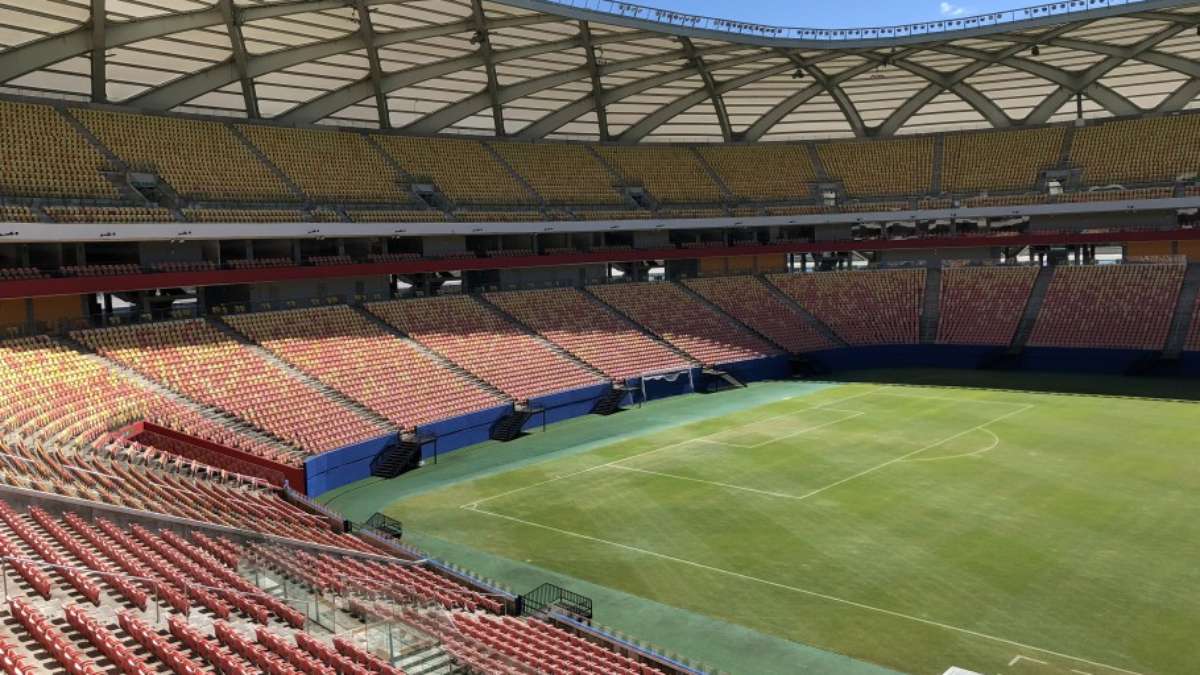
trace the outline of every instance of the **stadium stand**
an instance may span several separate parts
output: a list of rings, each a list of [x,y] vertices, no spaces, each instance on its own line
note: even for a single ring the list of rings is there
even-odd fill
[[[182,211],[185,218],[190,222],[211,223],[297,223],[306,221],[304,212],[297,209],[241,209],[209,208],[189,208]]]
[[[387,223],[392,222],[401,223],[424,222],[440,222],[445,220],[445,214],[440,211],[430,209],[428,210],[415,210],[407,211],[389,210],[385,211],[375,210],[351,210],[347,212],[352,222],[367,223]]]
[[[65,266],[58,271],[66,276],[123,276],[127,275],[140,274],[142,271],[139,265],[133,264],[95,264],[91,265]]]
[[[685,280],[684,284],[728,314],[791,353],[802,353],[830,348],[834,346],[828,338],[812,327],[796,309],[771,293],[762,280],[753,276],[731,276]]]
[[[0,280],[22,280],[43,278],[47,275],[37,268],[22,267],[20,268],[0,268]]]
[[[297,263],[291,258],[257,258],[253,259],[235,259],[227,260],[226,262],[232,269],[247,269],[256,268],[293,266]]]
[[[649,219],[654,217],[654,213],[647,210],[575,210],[577,220],[588,221],[621,220]]]
[[[492,142],[491,147],[549,204],[618,205],[622,203],[621,197],[612,187],[613,179],[584,146],[576,144],[554,143],[520,143]]]
[[[745,361],[780,354],[778,350],[740,326],[729,321],[672,283],[626,283],[595,286],[589,286],[588,290],[604,302],[702,364],[708,366]]]
[[[941,270],[941,276],[938,343],[946,344],[992,345],[1001,346],[1010,344],[1018,327],[1038,273],[1037,267],[1005,267],[986,266],[949,268]]]
[[[657,200],[664,203],[713,203],[722,201],[723,196],[719,187],[700,164],[697,158],[686,146],[652,146],[634,147],[599,145],[594,148],[606,162],[615,169],[626,185],[643,187]]]
[[[407,203],[413,201],[406,183],[397,172],[363,136],[349,132],[301,129],[288,129],[259,125],[238,125],[241,132],[255,144],[267,158],[292,179],[310,199],[326,201]]]
[[[1037,129],[980,133],[954,133],[945,136],[942,171],[942,190],[949,192],[1029,190],[1036,186],[1040,173],[1058,163],[1065,132],[1064,127],[1046,127]]]
[[[1200,351],[1200,295],[1197,299],[1196,307],[1193,311],[1192,322],[1185,343],[1184,349],[1188,351]]]
[[[452,296],[367,304],[368,309],[391,325],[518,401],[598,384],[600,378],[510,322],[496,311],[475,298],[466,296]]]
[[[315,454],[381,436],[387,431],[333,401],[292,374],[203,320],[184,320],[145,325],[78,331],[73,336],[109,358],[202,403],[227,411],[286,441],[296,449]],[[292,454],[290,463],[297,464],[296,457]]]
[[[132,168],[156,173],[183,197],[194,200],[287,202],[298,199],[280,178],[270,171],[223,123],[190,118],[140,115],[75,107],[71,112],[88,127],[97,138]]]
[[[400,339],[387,333],[348,306],[331,307],[230,316],[225,321],[293,366],[344,393],[387,418],[399,427],[411,428],[502,404],[501,399],[442,365]]]
[[[1179,175],[1195,173],[1200,167],[1200,115],[1181,115],[1129,120],[1121,120],[1096,123],[1076,131],[1071,148],[1070,158],[1073,163],[1083,168],[1083,181],[1085,185],[1128,184],[1174,181]]]
[[[108,168],[105,158],[51,106],[0,100],[0,165],[5,168],[0,174],[0,192],[8,196],[32,197],[116,199],[117,189],[100,173]]]
[[[1164,347],[1178,294],[1182,285],[1185,266],[1178,264],[1128,264],[1105,266],[1061,266],[1056,268],[1029,341],[1030,346],[1160,350]]]
[[[175,217],[166,208],[146,207],[70,206],[45,206],[44,211],[55,221],[61,223],[98,223],[111,224],[134,223],[162,223],[175,221]]]
[[[768,280],[828,326],[850,345],[891,344],[914,344],[919,342],[920,317],[926,276],[924,269],[850,271],[770,275]]]
[[[520,183],[495,159],[479,141],[462,139],[412,137],[389,135],[378,135],[373,137],[399,165],[419,182],[429,178],[452,202],[464,204],[521,205],[536,203]]]
[[[0,205],[0,222],[38,222],[38,218],[31,208],[27,206],[17,205]]]
[[[591,300],[578,289],[563,289],[486,293],[487,299],[523,324],[615,380],[624,380],[648,373],[678,371],[688,367],[689,362],[665,346],[640,331],[627,321]]]
[[[1143,188],[1128,190],[1098,190],[1068,193],[1057,196],[1056,201],[1061,202],[1083,202],[1116,201],[1143,199],[1156,199],[1172,197],[1175,190],[1169,187],[1158,187],[1156,188]]]
[[[933,159],[933,139],[928,137],[901,139],[825,143],[818,146],[818,152],[824,166],[831,176],[841,180],[847,193],[855,197],[885,195],[920,195],[931,191]]]
[[[460,210],[454,212],[454,219],[461,222],[520,222],[543,221],[543,215],[537,211],[508,211]]]
[[[806,199],[811,191],[808,184],[816,180],[816,173],[805,146],[789,144],[763,144],[759,145],[712,145],[698,146],[699,153],[717,173],[736,198],[759,201],[778,201]]]

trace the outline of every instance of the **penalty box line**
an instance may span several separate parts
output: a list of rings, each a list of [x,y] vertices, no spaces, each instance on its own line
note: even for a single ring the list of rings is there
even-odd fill
[[[486,510],[473,505],[465,505],[461,508],[485,515],[591,542],[602,544],[671,562],[795,593],[825,600],[831,602],[939,628],[987,640],[1058,657],[1128,675],[1144,675],[1139,672],[1048,649],[906,613],[879,607],[813,590],[786,584],[646,549]]]

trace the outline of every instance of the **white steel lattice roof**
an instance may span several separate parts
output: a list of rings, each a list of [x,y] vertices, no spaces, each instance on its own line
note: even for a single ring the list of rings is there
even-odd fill
[[[666,12],[609,0],[434,0],[38,0],[0,0],[0,92],[111,102],[151,111],[175,111],[270,119],[284,123],[381,126],[425,134],[451,133],[642,142],[665,141],[774,140],[905,134],[954,129],[1004,127],[1095,117],[1171,112],[1200,107],[1200,5],[1194,0],[1075,0],[1012,12],[897,27],[838,30],[769,27]]]

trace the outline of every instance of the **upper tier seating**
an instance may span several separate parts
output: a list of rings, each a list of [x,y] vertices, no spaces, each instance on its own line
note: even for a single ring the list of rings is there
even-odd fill
[[[784,144],[761,144],[763,145],[698,146],[699,152],[738,199],[761,201],[807,199],[810,195],[810,185],[817,177],[806,147],[802,145]]]
[[[518,174],[522,176],[547,204],[618,205],[622,203],[622,198],[612,186],[613,179],[584,146],[576,144],[554,143],[522,143],[492,142],[491,147],[508,162]]]
[[[1083,168],[1083,183],[1088,185],[1122,184],[1173,181],[1178,175],[1200,172],[1200,115],[1193,115],[1104,122],[1080,129],[1075,133],[1071,150],[1071,161]]]
[[[920,339],[919,329],[926,274],[924,269],[826,272],[803,274],[779,274],[768,277],[777,287],[825,324],[850,345],[897,344],[916,344]]]
[[[304,212],[298,209],[228,209],[205,208],[201,209],[183,209],[183,214],[188,221],[206,223],[299,223],[307,220]]]
[[[932,185],[933,153],[933,137],[918,137],[905,139],[835,142],[818,145],[818,151],[823,165],[831,176],[842,181],[846,191],[853,196],[894,195],[914,195],[930,192]]]
[[[692,151],[683,146],[646,146],[636,147],[601,145],[594,147],[627,185],[643,186],[657,201],[668,203],[712,203],[722,201],[723,196],[719,187],[711,178]]]
[[[107,166],[105,158],[58,113],[51,106],[0,101],[0,184],[0,192],[10,196],[33,197],[113,199],[117,197],[116,189],[101,173]]]
[[[388,333],[349,307],[331,307],[231,316],[224,320],[295,367],[339,390],[381,414],[400,427],[411,428],[502,404],[502,400],[437,362],[402,340]]]
[[[1047,127],[1037,129],[980,133],[956,133],[946,135],[943,152],[942,189],[949,192],[968,192],[972,191],[1034,189],[1040,173],[1058,163],[1065,131],[1064,127]]]
[[[412,201],[405,181],[369,141],[359,134],[348,132],[301,129],[288,129],[258,125],[242,125],[238,128],[261,150],[266,157],[293,180],[306,195],[315,200],[358,202],[379,202],[406,203]]]
[[[1038,273],[1037,267],[965,267],[942,269],[941,276],[938,343],[946,344],[991,345],[1001,346],[1010,344],[1019,325]]]
[[[410,137],[393,135],[376,135],[375,139],[399,165],[417,181],[429,179],[452,201],[463,204],[532,204],[536,201],[528,192],[487,150],[479,141],[466,139]]]
[[[99,223],[114,224],[137,223],[158,223],[175,222],[175,217],[166,208],[146,207],[74,206],[47,206],[43,209],[53,220],[62,223]]]
[[[714,365],[744,361],[777,355],[780,351],[740,326],[721,316],[674,284],[668,283],[628,283],[588,287],[590,291],[605,302],[704,365]]]
[[[1061,266],[1056,268],[1028,344],[1034,346],[1160,350],[1164,347],[1186,266],[1175,264],[1130,264],[1106,266]]]
[[[247,148],[224,123],[186,118],[139,115],[86,109],[73,109],[72,113],[96,135],[102,143],[135,170],[154,171],[178,193],[188,199],[227,201],[293,201],[297,198],[278,177]]]
[[[384,435],[386,431],[333,401],[297,377],[203,320],[188,320],[76,332],[74,336],[111,359],[136,370],[193,399],[237,415],[305,452],[316,454]],[[290,457],[292,464],[299,464],[295,457]]]
[[[367,304],[368,309],[391,325],[519,401],[601,383],[600,378],[522,330],[476,298],[464,296],[451,296]]]
[[[531,291],[492,293],[486,295],[488,300],[529,327],[583,361],[604,372],[606,376],[619,381],[649,373],[681,370],[689,366],[688,361],[642,332],[622,318],[591,300],[577,289],[547,289]]]
[[[761,279],[753,276],[734,276],[702,279],[691,279],[684,282],[687,286],[734,318],[750,327],[792,353],[801,353],[831,348],[835,345],[823,334],[811,326],[804,316],[792,306],[772,293]]]

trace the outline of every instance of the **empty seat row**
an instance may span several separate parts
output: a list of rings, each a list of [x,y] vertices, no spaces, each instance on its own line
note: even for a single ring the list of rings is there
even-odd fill
[[[846,271],[770,275],[767,279],[851,345],[886,344],[914,344],[919,341],[923,294],[925,290],[925,269]]]
[[[1019,325],[1038,273],[1038,267],[997,267],[987,266],[942,269],[941,276],[938,343],[947,344],[992,345],[999,346],[1010,344]]]

